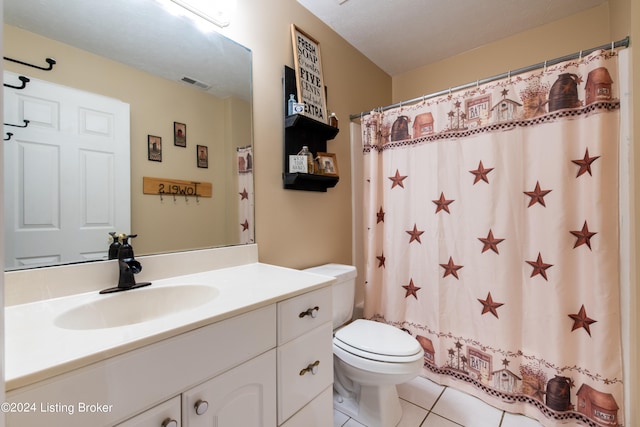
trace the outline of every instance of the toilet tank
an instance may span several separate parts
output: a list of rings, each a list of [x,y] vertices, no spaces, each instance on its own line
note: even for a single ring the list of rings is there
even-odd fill
[[[339,264],[327,264],[306,269],[304,271],[312,273],[336,278],[336,282],[332,286],[333,322],[333,329],[343,325],[352,319],[355,297],[355,281],[357,273],[355,266]]]

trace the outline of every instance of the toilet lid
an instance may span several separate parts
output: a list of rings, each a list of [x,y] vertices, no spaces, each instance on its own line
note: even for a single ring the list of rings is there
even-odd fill
[[[394,358],[398,358],[402,359],[408,357],[412,359],[423,351],[417,340],[407,333],[393,326],[378,322],[367,320],[359,319],[341,328],[335,334],[334,343],[345,350],[359,355],[363,357],[380,360],[389,360]]]

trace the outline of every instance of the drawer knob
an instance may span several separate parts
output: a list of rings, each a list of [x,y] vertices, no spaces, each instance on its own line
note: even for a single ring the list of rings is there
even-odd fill
[[[316,306],[315,307],[307,309],[306,311],[300,313],[299,316],[300,318],[304,318],[306,316],[311,316],[312,318],[316,318],[318,314],[319,308],[320,307]]]
[[[309,372],[313,375],[317,373],[320,362],[319,360],[318,360],[311,364],[310,364],[305,368],[300,371],[299,375],[302,376]]]
[[[161,427],[178,427],[178,423],[176,420],[169,418],[167,418],[162,422]]]
[[[201,415],[205,414],[208,408],[208,402],[203,400],[199,400],[194,404],[195,411],[197,415]]]

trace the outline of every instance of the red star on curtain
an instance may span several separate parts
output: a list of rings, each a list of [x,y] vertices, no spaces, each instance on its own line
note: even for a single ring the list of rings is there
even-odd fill
[[[399,171],[397,169],[396,172],[394,176],[390,177],[388,177],[391,181],[392,179],[392,184],[391,188],[393,188],[397,186],[404,188],[403,181],[409,176],[404,176],[400,175]]]
[[[585,221],[583,226],[580,231],[570,231],[570,233],[576,237],[576,241],[574,245],[574,249],[579,246],[583,245],[587,245],[588,248],[591,249],[591,244],[590,239],[598,232],[593,232],[589,231],[587,221]]]
[[[406,290],[405,298],[409,297],[410,295],[414,296],[414,298],[418,299],[417,295],[417,291],[421,289],[421,287],[416,287],[414,284],[412,279],[410,279],[410,281],[409,285],[405,285],[401,286]]]
[[[385,264],[386,258],[384,255],[384,253],[380,254],[382,255],[376,257],[379,262],[378,265],[379,268],[384,267],[385,267]]]
[[[421,242],[420,236],[425,232],[423,231],[418,230],[416,224],[414,224],[413,230],[406,231],[406,233],[410,234],[411,237],[409,243],[413,243],[411,242],[416,241],[420,244]]]
[[[588,317],[585,309],[583,304],[577,314],[570,314],[568,315],[574,322],[572,329],[572,333],[575,329],[584,328],[591,337],[590,325],[597,322],[597,321]]]
[[[443,210],[450,214],[449,206],[447,206],[456,200],[449,200],[445,199],[443,192],[441,192],[440,198],[432,201],[437,205],[435,213],[437,213]]]
[[[248,193],[245,187],[242,192],[239,193],[240,197],[241,195],[241,200],[247,199],[248,201]]]
[[[592,175],[591,167],[592,163],[601,156],[590,157],[588,148],[587,148],[584,155],[583,159],[576,160],[572,160],[572,162],[580,167],[576,176],[576,178],[579,177],[585,173],[589,173],[589,175]]]
[[[530,207],[537,203],[541,204],[542,206],[547,207],[543,198],[553,190],[541,190],[540,184],[538,180],[534,190],[530,192],[523,192],[531,198],[528,207]]]
[[[479,299],[478,300],[483,306],[482,312],[481,314],[483,315],[490,312],[492,314],[497,318],[499,318],[497,311],[497,308],[502,307],[503,303],[494,302],[492,298],[491,293],[489,292],[486,299],[485,300]]]
[[[244,222],[240,224],[242,227],[242,231],[244,231],[248,230],[249,226],[249,224],[247,220],[244,221]]]
[[[553,264],[547,264],[543,262],[540,252],[538,256],[536,261],[525,261],[534,268],[530,277],[533,277],[539,274],[546,280],[548,280],[546,272],[547,269],[553,266]]]
[[[445,269],[445,271],[443,277],[444,278],[450,275],[452,275],[457,279],[459,279],[457,271],[464,267],[461,265],[456,265],[453,261],[452,257],[450,257],[448,263],[446,264],[441,264],[439,265]]]
[[[478,169],[469,171],[471,173],[475,175],[474,184],[473,182],[474,185],[481,180],[487,183],[489,183],[488,179],[487,174],[491,172],[495,168],[484,168],[483,163],[481,160],[479,163]]]
[[[484,245],[482,250],[482,254],[483,253],[490,249],[491,250],[497,254],[499,254],[499,252],[497,246],[500,243],[506,239],[502,239],[494,238],[494,236],[491,229],[490,229],[487,237],[485,238],[478,238]]]
[[[383,206],[381,206],[377,214],[377,223],[384,222],[384,219],[385,213],[382,207]]]

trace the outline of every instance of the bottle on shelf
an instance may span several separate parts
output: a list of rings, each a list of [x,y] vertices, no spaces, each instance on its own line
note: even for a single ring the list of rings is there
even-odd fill
[[[296,99],[294,94],[290,94],[288,102],[288,113],[286,114],[290,115],[294,114],[294,104],[296,103]]]
[[[306,156],[307,158],[307,173],[312,174],[314,173],[314,164],[315,164],[313,155],[310,151],[308,147],[309,146],[303,146],[302,150],[297,154],[300,156]]]

